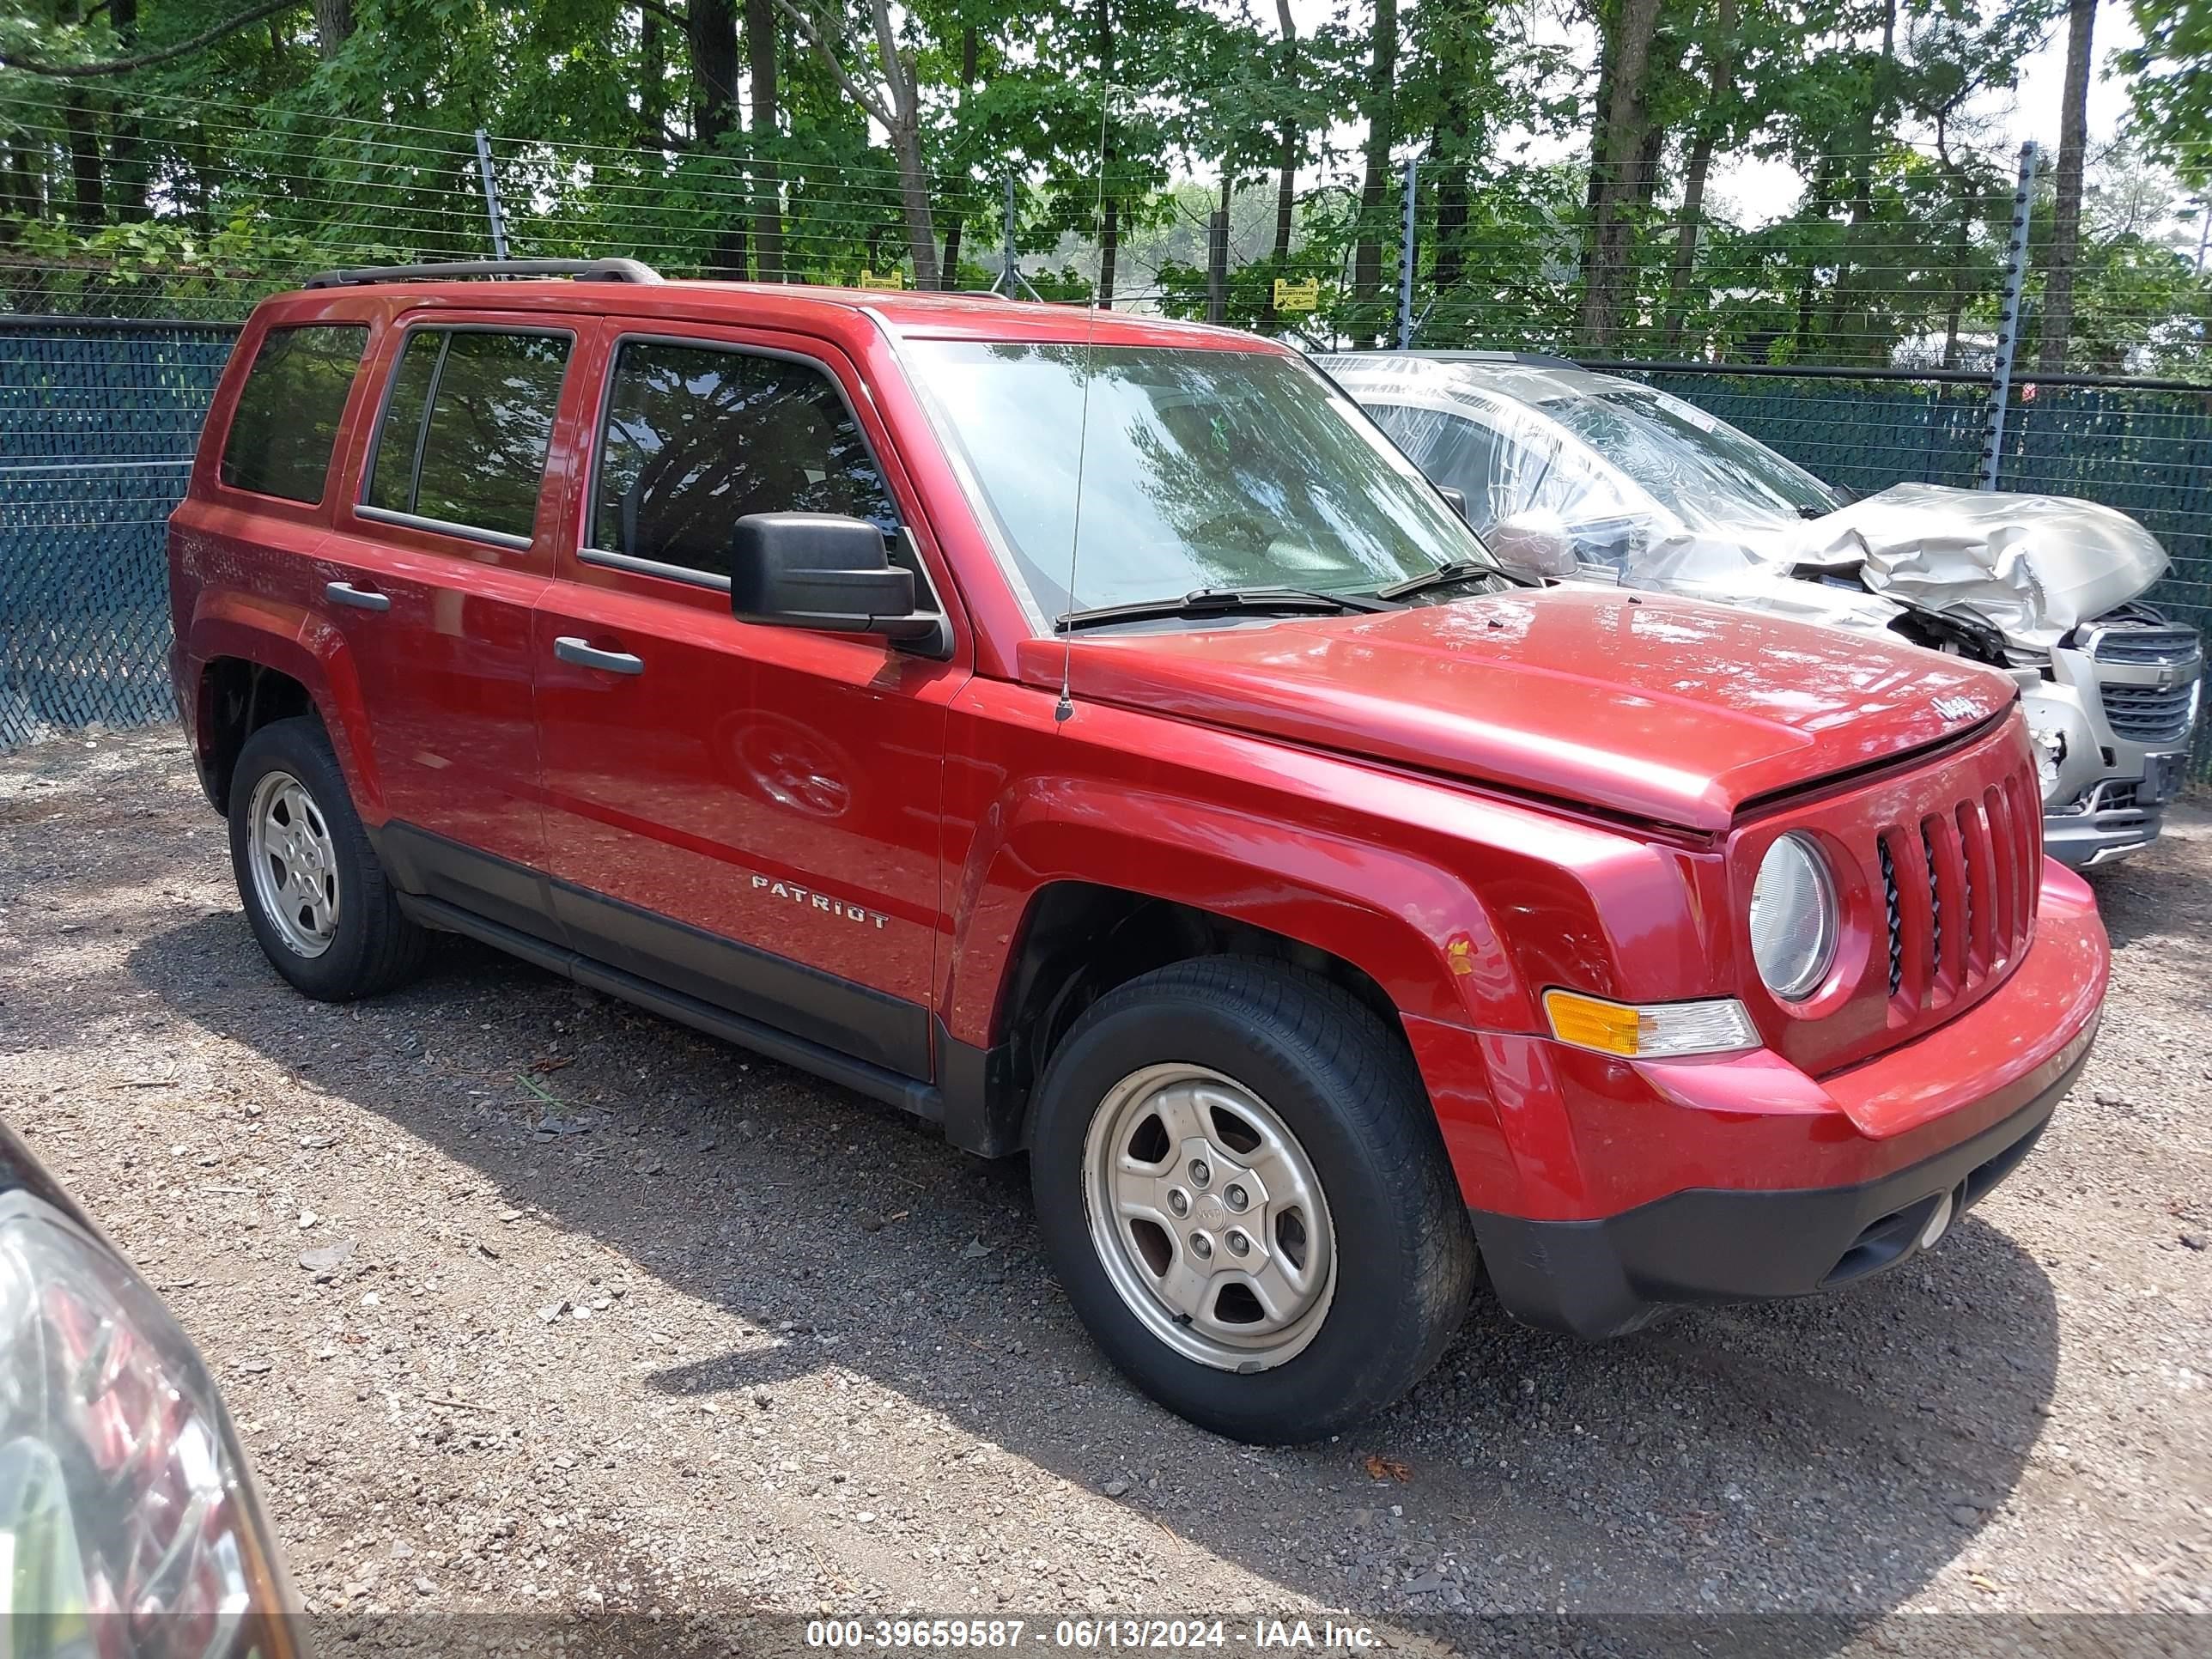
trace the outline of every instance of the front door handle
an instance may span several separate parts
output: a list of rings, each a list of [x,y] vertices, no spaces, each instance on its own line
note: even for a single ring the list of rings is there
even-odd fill
[[[555,640],[555,655],[562,661],[605,672],[632,676],[641,674],[644,669],[643,660],[635,654],[599,649],[590,646],[584,639],[564,635]]]
[[[334,581],[326,585],[325,591],[326,599],[336,604],[373,612],[388,611],[392,604],[389,596],[372,590],[360,588],[343,581]]]

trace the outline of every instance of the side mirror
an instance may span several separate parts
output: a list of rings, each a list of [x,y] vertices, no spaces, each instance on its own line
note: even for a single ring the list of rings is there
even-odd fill
[[[734,529],[731,571],[731,611],[740,621],[902,639],[933,635],[941,620],[932,613],[915,614],[913,573],[889,562],[882,532],[866,520],[834,514],[784,512],[749,514],[738,520]]]
[[[1450,508],[1464,521],[1468,519],[1468,506],[1465,493],[1459,489],[1438,485],[1437,491]]]
[[[1496,558],[1509,572],[1532,578],[1561,578],[1573,576],[1578,569],[1572,543],[1564,521],[1556,512],[1533,507],[1506,516],[1484,534],[1483,540]]]

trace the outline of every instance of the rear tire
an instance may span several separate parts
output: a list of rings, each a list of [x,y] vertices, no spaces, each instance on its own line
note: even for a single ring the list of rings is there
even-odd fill
[[[300,992],[321,1000],[343,1001],[380,994],[403,982],[420,968],[428,940],[423,931],[404,915],[351,801],[343,776],[319,720],[302,717],[271,722],[251,734],[241,750],[229,791],[230,841],[234,874],[248,922],[272,967]]]
[[[1224,957],[1174,964],[1121,986],[1087,1011],[1054,1051],[1038,1092],[1031,1141],[1031,1181],[1046,1249],[1078,1315],[1117,1368],[1159,1403],[1214,1432],[1258,1444],[1322,1439],[1399,1399],[1437,1361],[1466,1312],[1474,1281],[1475,1246],[1425,1092],[1404,1044],[1370,1008],[1318,975],[1266,960]]]

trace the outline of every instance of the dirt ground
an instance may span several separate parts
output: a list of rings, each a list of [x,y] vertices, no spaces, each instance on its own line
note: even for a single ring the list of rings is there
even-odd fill
[[[1631,1339],[1591,1346],[1518,1328],[1480,1302],[1441,1367],[1408,1401],[1336,1444],[1284,1452],[1243,1449],[1181,1424],[1125,1387],[1088,1345],[1038,1255],[1022,1170],[957,1155],[896,1114],[458,940],[442,943],[420,982],[378,1003],[333,1009],[297,997],[264,963],[237,909],[222,825],[201,800],[173,730],[56,743],[0,757],[0,1109],[164,1292],[222,1378],[305,1598],[339,1645],[405,1615],[544,1620],[590,1650],[617,1615],[777,1614],[1203,1615],[1232,1622],[1337,1613],[1399,1646],[1422,1631],[1451,1646],[1498,1616],[1685,1614],[1683,1650],[1718,1620],[1780,1614],[1791,1647],[1893,1649],[1917,1626],[1961,1652],[1993,1631],[2046,1637],[2068,1621],[1907,1620],[1917,1613],[2203,1615],[2212,1606],[2212,814],[2181,810],[2155,851],[2094,878],[2118,951],[2105,1031],[2084,1081],[2027,1164],[1923,1261],[1825,1300],[1678,1315]],[[2157,1627],[2160,1652],[2212,1647],[2212,1620],[2115,1620],[2098,1639]]]

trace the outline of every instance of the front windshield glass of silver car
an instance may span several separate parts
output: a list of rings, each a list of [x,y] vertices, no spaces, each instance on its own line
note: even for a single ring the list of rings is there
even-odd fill
[[[1746,434],[1681,400],[1644,390],[1624,388],[1592,395],[1578,395],[1545,401],[1538,407],[1583,439],[1692,529],[1709,530],[1747,523],[1792,521],[1833,512],[1843,500],[1816,477]]]
[[[1363,595],[1454,562],[1486,558],[1475,535],[1367,418],[1310,368],[1291,356],[1247,350],[942,342],[917,342],[908,348],[927,398],[982,500],[1041,629],[1074,611],[1176,598],[1201,590],[1285,587],[1306,593]],[[1080,544],[1072,550],[1080,465]],[[1086,359],[1092,364],[1086,424],[1083,383]]]

